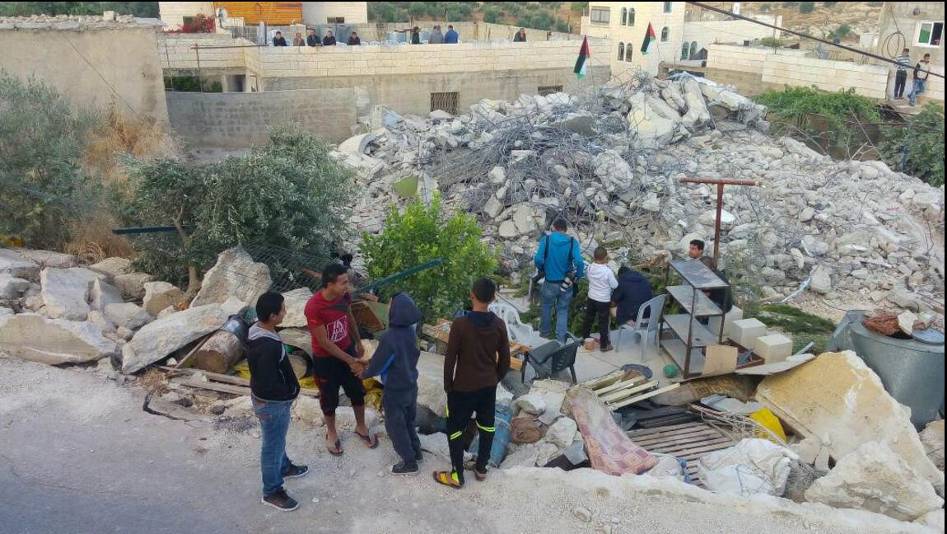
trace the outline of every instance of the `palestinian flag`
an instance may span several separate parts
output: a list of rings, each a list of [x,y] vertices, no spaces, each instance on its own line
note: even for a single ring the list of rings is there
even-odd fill
[[[656,36],[652,25],[649,22],[647,29],[640,51],[643,54],[647,54],[651,43],[655,40]]]
[[[587,76],[590,58],[590,49],[587,41],[587,37],[584,37],[575,66],[574,71],[578,79],[583,79]]]

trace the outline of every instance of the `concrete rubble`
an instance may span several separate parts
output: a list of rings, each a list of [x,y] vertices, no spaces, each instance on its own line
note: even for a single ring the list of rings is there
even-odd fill
[[[302,287],[283,293],[284,302],[287,312],[281,324],[281,327],[292,328],[300,328],[307,327],[308,324],[304,313],[306,304],[313,294],[311,290],[305,287]]]
[[[883,442],[866,442],[854,451],[843,457],[827,475],[817,479],[805,493],[808,502],[818,502],[841,508],[857,508],[884,514],[903,521],[913,521],[929,512],[941,509],[945,502],[936,493],[930,483],[921,477]]]
[[[389,203],[404,202],[393,190],[394,183],[411,174],[435,182],[449,207],[479,216],[487,242],[497,246],[509,271],[529,270],[535,241],[556,215],[567,213],[585,250],[608,243],[616,261],[649,259],[666,251],[680,252],[691,236],[712,241],[715,191],[710,186],[680,183],[683,177],[752,179],[762,187],[728,187],[723,194],[727,215],[721,242],[722,258],[738,264],[770,297],[787,297],[806,283],[812,292],[841,300],[849,298],[896,306],[928,309],[944,296],[943,252],[944,194],[916,178],[895,172],[879,161],[835,161],[790,138],[768,136],[764,108],[723,86],[687,76],[665,81],[639,76],[629,83],[606,86],[577,95],[522,96],[513,102],[482,100],[461,116],[430,118],[408,116],[343,144],[350,150],[340,157],[371,158],[371,173],[356,166],[360,195],[351,220],[360,231],[379,232]]]
[[[746,496],[761,494],[780,496],[784,494],[791,469],[791,462],[799,459],[792,451],[764,439],[743,439],[736,446],[712,452],[700,458],[698,465],[701,479],[710,491]]]
[[[156,316],[163,310],[170,306],[176,305],[184,299],[184,293],[174,285],[167,282],[159,281],[149,282],[144,284],[143,308],[151,315]]]
[[[52,365],[92,362],[115,354],[118,349],[116,343],[103,335],[102,330],[92,323],[48,318],[37,314],[22,313],[14,315],[0,315],[0,347],[11,355],[24,359]]]
[[[46,315],[52,318],[60,318],[80,321],[85,319],[90,311],[89,300],[93,282],[103,276],[88,269],[75,267],[73,268],[45,268],[40,272],[41,294],[46,310]]]
[[[945,441],[945,426],[943,418],[929,423],[919,435],[921,441],[928,456],[934,464],[939,470],[943,471],[945,466],[945,455],[944,451]]]
[[[216,264],[205,274],[199,291],[189,306],[196,307],[214,303],[220,304],[232,297],[237,299],[247,305],[254,305],[258,297],[269,289],[272,284],[268,267],[264,264],[255,262],[249,254],[240,247],[234,247],[219,254]]]

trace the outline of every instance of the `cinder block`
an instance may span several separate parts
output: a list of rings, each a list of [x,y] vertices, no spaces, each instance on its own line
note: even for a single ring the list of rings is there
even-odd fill
[[[766,363],[773,363],[785,360],[792,352],[792,340],[788,337],[782,334],[771,334],[757,338],[755,343],[754,352],[765,360]]]
[[[757,339],[767,334],[767,329],[766,325],[757,319],[752,318],[750,319],[743,319],[735,321],[732,325],[730,339],[742,346],[748,349],[754,349]]]
[[[743,310],[736,306],[732,306],[730,311],[724,316],[724,329],[723,334],[725,338],[731,338],[732,327],[734,322],[744,318]],[[708,329],[714,334],[720,333],[720,325],[721,317],[708,317]]]

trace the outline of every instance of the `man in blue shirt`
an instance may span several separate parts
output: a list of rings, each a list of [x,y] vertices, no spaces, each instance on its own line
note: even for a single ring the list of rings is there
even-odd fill
[[[454,29],[453,25],[448,25],[448,31],[444,35],[444,44],[455,44],[459,43],[459,34]]]
[[[564,219],[556,219],[553,225],[553,232],[543,237],[534,257],[534,263],[539,270],[544,272],[545,278],[541,292],[542,307],[540,332],[542,336],[548,338],[552,337],[552,309],[556,310],[555,338],[561,342],[565,341],[567,332],[569,307],[573,294],[572,284],[584,275],[584,265],[579,244],[576,239],[566,234],[567,224]]]

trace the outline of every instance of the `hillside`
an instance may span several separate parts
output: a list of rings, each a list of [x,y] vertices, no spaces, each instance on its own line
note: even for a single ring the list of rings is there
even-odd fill
[[[839,37],[842,41],[857,42],[860,35],[864,33],[874,33],[878,31],[879,17],[883,6],[883,2],[742,2],[741,13],[745,15],[782,15],[783,26],[789,29],[810,34],[817,37],[828,38]],[[732,8],[733,2],[705,2],[709,5],[728,10]],[[698,16],[700,9],[688,7],[688,11],[694,17]],[[708,18],[709,14],[705,11],[704,18]]]
[[[581,2],[568,3],[564,2],[369,2],[369,22],[392,22],[445,20],[452,21],[480,21],[521,26],[532,28],[566,32],[570,31],[579,32],[581,15],[587,3]]]

